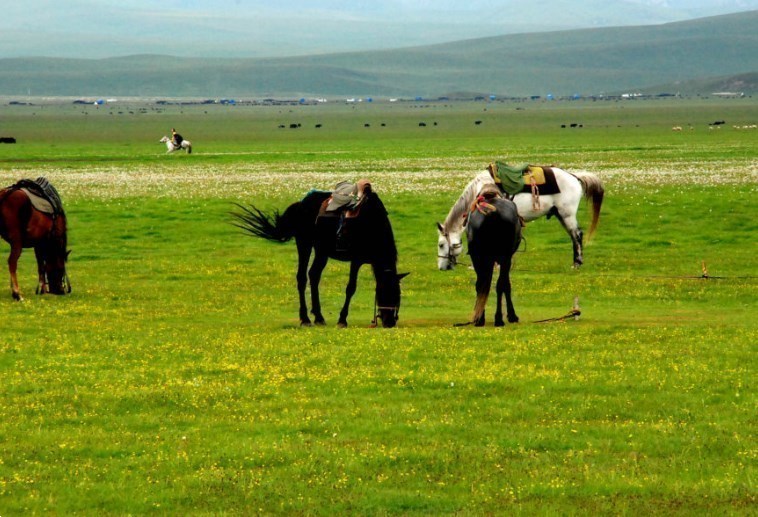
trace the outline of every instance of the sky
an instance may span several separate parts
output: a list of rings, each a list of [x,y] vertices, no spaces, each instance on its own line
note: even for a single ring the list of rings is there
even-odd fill
[[[139,54],[160,54],[184,57],[235,58],[243,57],[260,58],[398,48],[509,34],[627,25],[650,25],[758,9],[758,0],[378,0],[159,0],[23,0],[13,0],[3,5],[0,21],[0,58],[39,56],[94,59]]]

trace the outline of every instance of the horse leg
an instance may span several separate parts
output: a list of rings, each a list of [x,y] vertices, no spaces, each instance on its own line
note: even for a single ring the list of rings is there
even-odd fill
[[[321,309],[319,291],[319,285],[322,272],[326,265],[328,259],[328,255],[320,253],[317,249],[313,263],[308,273],[311,290],[311,311],[314,316],[314,323],[317,325],[325,325],[325,320],[322,314]]]
[[[497,290],[497,312],[495,320],[495,326],[504,326],[502,311],[502,296],[505,295],[507,316],[508,322],[513,323],[517,323],[519,319],[515,312],[512,301],[510,276],[511,260],[507,259],[501,266],[496,288]]]
[[[37,263],[38,275],[38,286],[35,294],[44,294],[49,292],[46,278],[44,258],[41,250],[39,247],[35,247],[34,250]]]
[[[12,296],[14,300],[22,301],[23,299],[20,293],[17,277],[17,264],[22,251],[21,245],[11,244],[11,251],[8,259],[8,263],[11,283]]]
[[[308,281],[307,269],[311,254],[312,247],[309,244],[297,243],[298,253],[298,267],[296,276],[299,299],[299,317],[302,326],[311,326],[312,322],[308,316],[307,306],[305,293]]]
[[[477,275],[476,288],[477,295],[472,320],[475,326],[484,326],[485,322],[485,313],[486,305],[491,287],[494,264],[492,263],[484,264],[480,261],[474,261],[474,267]]]
[[[346,296],[344,304],[341,310],[337,326],[344,329],[348,326],[347,319],[350,301],[357,289],[357,280],[358,274],[361,264],[356,261],[351,261],[349,280],[346,289]]]
[[[495,327],[501,327],[505,325],[503,317],[502,306],[502,298],[505,291],[505,287],[506,277],[505,268],[501,265],[500,271],[496,285],[496,310],[494,324]]]
[[[577,268],[583,264],[583,233],[579,227],[577,219],[575,214],[562,214],[557,210],[554,212],[562,225],[572,240],[573,247],[574,267]]]

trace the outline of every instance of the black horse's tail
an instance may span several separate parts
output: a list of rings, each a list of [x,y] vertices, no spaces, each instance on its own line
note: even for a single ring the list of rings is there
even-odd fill
[[[240,211],[232,212],[231,215],[235,220],[232,224],[243,230],[250,235],[277,242],[286,242],[292,239],[296,233],[295,215],[300,202],[296,202],[288,207],[282,215],[276,210],[269,214],[264,212],[252,205],[247,207],[240,204],[236,204]]]

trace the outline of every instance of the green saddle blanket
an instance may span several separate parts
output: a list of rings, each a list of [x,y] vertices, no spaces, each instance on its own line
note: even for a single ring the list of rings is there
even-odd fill
[[[522,191],[525,185],[524,173],[530,166],[526,163],[512,166],[502,162],[496,162],[494,166],[494,170],[490,170],[491,174],[502,190],[511,195],[514,195]]]

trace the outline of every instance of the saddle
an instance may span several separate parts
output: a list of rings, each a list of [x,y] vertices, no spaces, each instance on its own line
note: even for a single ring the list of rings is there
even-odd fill
[[[511,199],[518,193],[532,193],[533,210],[540,210],[539,194],[550,195],[561,193],[552,167],[523,164],[515,166],[510,166],[502,162],[489,163],[487,169],[494,181],[502,191],[508,194]]]
[[[360,209],[368,194],[372,192],[371,184],[368,180],[362,179],[355,183],[344,181],[337,184],[330,197],[325,200],[320,207],[317,219],[322,218],[338,218],[335,248],[339,252],[349,252],[350,244],[349,220],[357,217],[360,213]]]
[[[39,211],[54,216],[65,215],[61,199],[55,187],[44,177],[39,177],[35,180],[25,179],[20,180],[9,188],[11,190],[21,190],[25,192],[29,198],[34,208]]]
[[[337,184],[332,192],[332,195],[323,202],[319,212],[319,217],[338,217],[343,216],[347,218],[351,218],[355,217],[359,214],[361,206],[365,200],[367,195],[372,191],[371,184],[368,180],[362,179],[355,183],[344,181]]]

